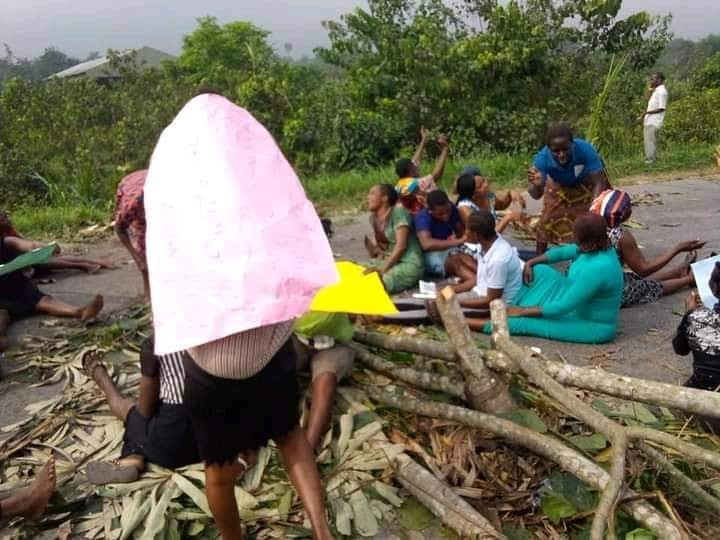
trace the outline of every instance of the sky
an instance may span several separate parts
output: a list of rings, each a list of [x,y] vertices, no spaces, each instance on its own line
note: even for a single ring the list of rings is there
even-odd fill
[[[283,51],[285,43],[292,43],[295,57],[311,53],[313,48],[328,42],[320,21],[334,19],[358,6],[367,6],[366,0],[206,0],[202,2],[194,0],[0,0],[0,43],[7,43],[18,57],[35,57],[47,47],[53,46],[72,56],[84,57],[92,51],[105,52],[108,48],[121,49],[143,46],[150,46],[172,54],[179,52],[183,35],[193,30],[198,16],[213,15],[223,22],[247,20],[272,32],[270,39],[278,51]],[[623,10],[625,14],[642,9],[658,14],[674,13],[672,29],[676,36],[693,39],[720,32],[720,0],[625,0]]]

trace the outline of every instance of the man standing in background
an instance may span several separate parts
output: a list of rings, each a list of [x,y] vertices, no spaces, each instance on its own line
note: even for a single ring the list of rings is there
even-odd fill
[[[663,74],[659,72],[653,75],[650,81],[650,86],[651,94],[645,114],[643,115],[644,135],[645,163],[648,164],[654,163],[656,158],[659,133],[663,124],[667,105],[668,94],[664,84],[665,78]]]

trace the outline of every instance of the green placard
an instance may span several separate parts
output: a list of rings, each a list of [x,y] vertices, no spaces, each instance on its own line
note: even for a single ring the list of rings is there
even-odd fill
[[[0,276],[2,276],[21,269],[46,262],[53,256],[57,245],[55,242],[48,245],[23,254],[17,257],[8,263],[0,265]]]

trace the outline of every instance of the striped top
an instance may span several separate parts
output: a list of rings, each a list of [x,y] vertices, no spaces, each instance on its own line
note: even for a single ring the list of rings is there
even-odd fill
[[[185,378],[184,361],[184,352],[170,353],[172,354],[158,356],[159,366],[160,388],[160,399],[163,403],[178,405],[182,404],[184,400],[184,382]]]
[[[197,365],[205,371],[217,377],[237,380],[250,378],[261,371],[270,361],[289,338],[293,331],[293,320],[260,327],[234,334],[213,342],[190,348],[188,352]]]

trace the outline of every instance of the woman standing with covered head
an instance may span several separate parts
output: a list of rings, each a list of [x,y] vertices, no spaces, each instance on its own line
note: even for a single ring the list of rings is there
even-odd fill
[[[294,318],[306,312],[317,289],[337,281],[333,257],[321,224],[292,169],[267,130],[248,113],[217,94],[203,94],[190,101],[161,136],[153,155],[145,187],[145,208],[147,223],[147,255],[155,330],[155,350],[158,355],[187,349],[185,399],[205,469],[208,502],[223,539],[244,538],[233,487],[256,451],[270,440],[275,440],[289,476],[298,491],[317,538],[331,538],[323,503],[323,491],[311,448],[299,426],[299,394],[295,370],[295,354],[290,341]]]

